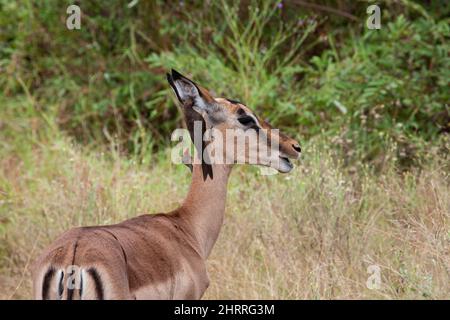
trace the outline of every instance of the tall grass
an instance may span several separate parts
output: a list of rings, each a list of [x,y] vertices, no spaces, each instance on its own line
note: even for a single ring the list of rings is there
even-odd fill
[[[349,174],[329,153],[311,142],[306,149],[308,153],[299,168],[290,176],[282,176],[262,182],[260,177],[252,177],[249,182],[235,186],[230,191],[236,195],[230,198],[229,215],[219,242],[210,261],[210,267],[213,286],[207,293],[208,298],[277,299],[374,299],[446,299],[450,298],[449,275],[450,256],[449,247],[449,224],[448,175],[437,162],[420,174],[407,174],[399,177],[392,167],[381,175],[375,175],[369,170]],[[369,266],[379,266],[381,273],[381,284],[378,290],[368,290]]]
[[[344,166],[328,143],[318,139],[304,144],[305,156],[292,174],[261,177],[252,167],[236,166],[230,182],[225,224],[208,263],[211,285],[204,298],[288,299],[370,298],[429,299],[448,298],[450,293],[449,269],[450,261],[450,212],[448,159],[442,158],[436,149],[420,171],[398,174],[394,155],[381,173],[375,173],[369,166],[361,166],[356,172]],[[187,191],[190,175],[187,168],[169,163],[169,152],[157,154],[149,164],[143,165],[131,157],[124,157],[113,147],[105,152],[91,151],[79,146],[40,117],[3,113],[0,155],[0,274],[1,298],[31,298],[30,261],[60,233],[74,226],[115,223],[143,213],[166,212],[179,205]],[[367,289],[368,269],[372,265],[380,266],[381,286],[375,290]]]

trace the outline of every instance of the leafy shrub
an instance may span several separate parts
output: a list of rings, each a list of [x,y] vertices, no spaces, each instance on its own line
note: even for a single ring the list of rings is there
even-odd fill
[[[165,146],[172,130],[182,124],[175,102],[165,81],[165,72],[172,67],[189,74],[219,95],[240,99],[274,124],[303,139],[323,133],[331,137],[337,146],[344,151],[348,164],[358,160],[382,162],[386,142],[398,142],[398,156],[408,165],[425,141],[434,141],[440,133],[448,132],[449,27],[443,8],[430,3],[426,8],[416,1],[383,2],[383,27],[380,31],[364,29],[366,2],[319,1],[321,8],[337,8],[339,12],[351,12],[351,19],[325,11],[309,11],[294,2],[275,3],[267,0],[194,2],[134,1],[105,0],[82,3],[82,30],[70,31],[65,27],[66,7],[74,1],[47,0],[20,5],[15,2],[0,0],[0,83],[6,101],[24,95],[37,116],[54,118],[59,127],[83,143],[102,146],[105,142],[114,143],[122,150],[144,159],[160,146]],[[14,108],[15,104],[7,102],[6,107]]]
[[[418,136],[430,142],[440,133],[449,132],[450,110],[448,106],[449,97],[450,60],[448,54],[450,47],[448,43],[449,29],[447,21],[434,22],[428,19],[421,18],[413,22],[408,22],[402,15],[389,24],[385,28],[375,32],[369,30],[361,37],[351,39],[343,46],[341,51],[326,51],[319,57],[313,57],[305,79],[305,87],[317,90],[304,90],[299,98],[299,103],[306,108],[296,119],[308,128],[314,128],[317,132],[325,127],[338,135],[339,141],[346,149],[355,151],[356,158],[370,160],[382,154],[388,140],[399,143],[399,157],[409,161],[413,158]]]

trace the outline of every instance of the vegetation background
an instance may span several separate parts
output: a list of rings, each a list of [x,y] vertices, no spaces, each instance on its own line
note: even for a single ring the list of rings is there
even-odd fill
[[[31,298],[30,262],[60,233],[73,226],[114,223],[147,212],[164,212],[177,207],[186,192],[190,177],[188,170],[170,163],[170,133],[182,124],[180,113],[164,77],[170,67],[186,73],[219,96],[238,99],[303,143],[304,158],[291,175],[261,176],[256,168],[237,167],[231,179],[225,225],[208,264],[212,283],[204,298],[288,299],[371,298],[427,299],[450,298],[450,244],[449,149],[450,145],[449,70],[449,1],[379,0],[382,15],[380,31],[366,28],[368,1],[321,0],[315,1],[224,0],[198,1],[104,0],[89,1],[33,0],[0,0],[0,288],[0,299]],[[81,30],[66,29],[67,7],[71,4],[78,4],[82,9]],[[381,287],[372,290],[366,287],[371,264],[380,267]]]

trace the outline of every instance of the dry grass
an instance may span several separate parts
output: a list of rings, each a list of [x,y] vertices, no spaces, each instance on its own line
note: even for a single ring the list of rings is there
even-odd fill
[[[239,167],[233,173],[230,185],[225,225],[208,263],[212,283],[204,298],[211,299],[319,299],[388,298],[413,299],[450,297],[450,204],[448,172],[441,167],[438,160],[433,161],[420,173],[399,175],[392,167],[377,175],[364,168],[351,173],[333,160],[331,153],[310,143],[305,149],[305,158],[291,175],[259,176],[254,169]],[[137,164],[114,153],[89,152],[78,148],[59,135],[44,137],[30,133],[22,144],[17,142],[12,134],[0,148],[0,288],[0,299],[31,298],[30,261],[61,232],[73,226],[112,223],[146,212],[165,212],[175,207],[181,202],[189,183],[188,169],[169,164],[168,153],[156,159],[153,168]],[[369,265],[378,265],[381,269],[381,288],[370,291],[366,286]]]
[[[398,299],[450,298],[450,204],[448,180],[437,168],[429,169],[417,177],[409,174],[402,177],[390,171],[381,177],[363,173],[359,176],[346,174],[344,170],[335,166],[325,153],[318,153],[291,176],[268,182],[257,178],[233,190],[237,196],[230,198],[230,213],[221,237],[210,260],[210,271],[213,285],[207,293],[207,298],[286,299],[366,299],[375,298]],[[381,286],[379,290],[370,290],[365,286],[369,276],[367,268],[371,265],[379,265],[381,272]]]

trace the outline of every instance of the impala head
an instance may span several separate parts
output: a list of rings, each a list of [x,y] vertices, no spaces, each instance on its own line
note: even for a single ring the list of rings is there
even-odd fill
[[[193,138],[192,130],[194,121],[202,121],[209,134],[209,143],[204,145],[201,149],[211,147],[212,153],[216,155],[215,159],[219,158],[229,164],[238,163],[246,163],[262,165],[273,168],[283,173],[291,171],[293,166],[289,159],[295,159],[299,158],[301,150],[299,143],[293,139],[285,135],[260,118],[245,105],[237,101],[221,98],[213,97],[210,92],[174,70],[167,75],[168,80],[183,108],[187,126],[191,133],[191,138]]]

